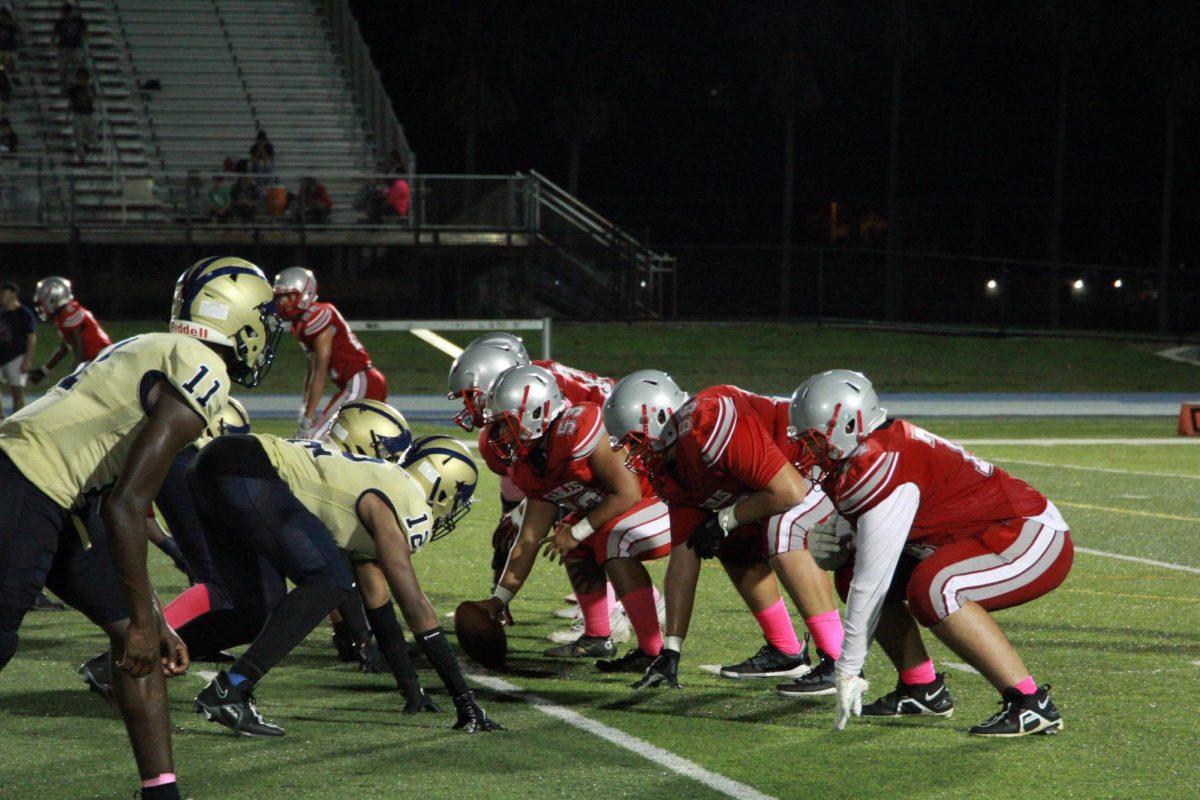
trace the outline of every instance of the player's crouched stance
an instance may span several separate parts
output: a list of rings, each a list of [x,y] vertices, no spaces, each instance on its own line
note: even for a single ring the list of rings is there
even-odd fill
[[[353,578],[340,550],[359,567],[380,569],[424,653],[451,694],[457,713],[456,730],[502,730],[476,703],[414,571],[410,556],[426,543],[451,531],[468,510],[479,473],[463,444],[446,436],[433,436],[414,441],[403,468],[382,459],[336,450],[312,440],[286,440],[267,435],[221,437],[199,452],[188,477],[201,512],[207,538],[221,573],[239,595],[250,595],[267,570],[276,570],[296,584],[274,607],[260,633],[227,673],[223,671],[196,696],[194,710],[244,736],[283,736],[285,730],[262,719],[251,694],[266,673],[309,634],[352,590]],[[425,697],[422,706],[436,707]]]
[[[902,420],[889,420],[870,382],[859,373],[836,369],[810,377],[794,392],[789,412],[794,434],[823,473],[821,483],[841,514],[857,525],[855,560],[837,572],[839,590],[846,602],[844,651],[836,663],[837,708],[834,728],[841,730],[851,716],[951,715],[953,704],[922,643],[917,623],[930,629],[948,647],[979,672],[1001,693],[1001,711],[968,731],[974,735],[1002,737],[1057,733],[1063,722],[1049,695],[1049,685],[1039,687],[989,612],[1020,605],[1052,591],[1066,578],[1074,556],[1067,525],[1054,505],[1027,484],[948,441]],[[861,699],[869,684],[859,676],[873,634],[901,676],[896,689],[864,707]]]

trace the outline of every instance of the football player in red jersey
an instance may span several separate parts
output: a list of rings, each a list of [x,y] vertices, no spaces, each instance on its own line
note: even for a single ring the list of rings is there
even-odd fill
[[[662,643],[651,581],[642,561],[664,557],[670,552],[671,538],[667,507],[654,494],[647,481],[624,469],[624,454],[610,448],[599,405],[589,402],[569,403],[550,370],[532,365],[509,368],[493,381],[487,395],[485,419],[495,432],[486,445],[507,468],[507,474],[527,497],[519,533],[501,577],[486,604],[496,618],[521,588],[533,565],[539,547],[551,532],[546,554],[559,556],[566,568],[584,615],[584,631],[577,640],[546,651],[546,655],[557,657],[615,656],[611,634],[605,575],[611,580],[636,632],[638,647],[621,658],[596,663],[602,671],[643,671],[659,653]],[[560,508],[570,512],[558,522]]]
[[[296,436],[318,440],[326,436],[330,424],[344,404],[354,400],[367,399],[386,402],[388,391],[386,378],[372,365],[370,357],[335,306],[329,302],[317,302],[317,283],[312,271],[301,267],[289,267],[276,275],[274,287],[280,317],[291,322],[291,332],[309,357]],[[338,388],[333,397],[317,415],[328,376]]]
[[[950,715],[953,709],[942,676],[937,675],[921,640],[919,622],[986,678],[1001,694],[1001,711],[968,731],[976,735],[1006,737],[1058,732],[1063,724],[1045,686],[1039,686],[989,612],[1029,602],[1055,589],[1065,579],[1073,561],[1073,547],[1066,522],[1052,502],[1024,482],[950,442],[902,420],[889,420],[869,380],[857,372],[834,370],[810,377],[792,394],[790,417],[796,438],[822,473],[822,484],[840,512],[856,524],[855,560],[838,571],[838,586],[846,601],[846,643],[836,665],[837,705],[835,728],[842,729],[850,716]],[[901,676],[896,689],[866,706],[860,701],[868,685],[859,675],[873,634]]]
[[[29,371],[28,376],[31,383],[37,385],[70,351],[73,355],[72,371],[82,363],[93,359],[112,342],[90,311],[74,298],[71,281],[58,276],[50,276],[39,281],[35,289],[35,310],[42,321],[53,319],[60,336],[59,346],[44,364]]]
[[[499,582],[511,548],[518,533],[520,511],[514,511],[525,496],[507,474],[507,465],[498,460],[490,443],[491,429],[486,427],[484,416],[487,391],[499,373],[516,366],[535,365],[550,371],[565,398],[572,403],[590,402],[600,406],[616,383],[614,379],[570,367],[552,360],[532,360],[521,339],[505,332],[488,332],[474,339],[455,360],[451,367],[448,382],[448,398],[462,402],[463,407],[453,420],[466,431],[480,430],[479,442],[480,452],[490,470],[500,477],[502,517],[493,535],[493,587]],[[507,605],[501,616],[507,625],[513,621]]]
[[[665,372],[643,369],[621,379],[603,408],[606,426],[618,441],[629,448],[628,467],[647,475],[654,488],[670,507],[673,550],[665,581],[667,608],[667,636],[660,659],[650,666],[635,689],[663,682],[675,687],[680,652],[690,621],[700,558],[717,556],[762,628],[767,644],[746,662],[721,668],[722,676],[737,678],[795,676],[809,677],[807,653],[799,641],[779,591],[776,575],[801,611],[823,657],[824,667],[814,670],[803,695],[833,694],[832,664],[841,648],[842,631],[829,580],[807,552],[807,536],[816,523],[830,520],[834,508],[820,490],[811,490],[794,464],[800,449],[787,441],[788,402],[751,394],[729,385],[709,387],[690,399]]]

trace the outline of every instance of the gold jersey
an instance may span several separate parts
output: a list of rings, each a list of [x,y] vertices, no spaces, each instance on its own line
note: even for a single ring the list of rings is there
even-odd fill
[[[308,440],[288,440],[268,434],[250,434],[260,441],[271,463],[299,501],[325,524],[340,548],[353,558],[371,560],[376,558],[375,542],[357,514],[357,503],[366,493],[376,493],[389,504],[414,553],[431,538],[433,520],[424,490],[404,469],[379,459],[344,452],[320,442]]]
[[[212,424],[226,404],[230,382],[223,358],[197,339],[174,333],[149,333],[128,338],[104,349],[92,362],[86,362],[33,403],[0,422],[0,446],[25,477],[65,509],[81,505],[85,495],[109,488],[117,479],[136,438],[149,421],[145,401],[156,379],[167,381],[208,426]]]

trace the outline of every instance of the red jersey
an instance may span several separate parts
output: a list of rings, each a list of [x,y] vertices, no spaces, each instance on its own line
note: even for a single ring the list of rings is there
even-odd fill
[[[334,305],[327,302],[313,302],[303,314],[291,323],[291,333],[300,343],[307,353],[312,353],[315,338],[332,325],[333,335],[331,346],[330,377],[339,388],[343,388],[349,379],[357,373],[372,367],[369,355]]]
[[[573,404],[587,402],[602,406],[616,384],[616,380],[566,366],[553,360],[534,360],[531,364],[548,370],[552,374],[565,398]]]
[[[701,390],[677,411],[678,439],[674,447],[674,461],[651,480],[658,495],[669,504],[712,509],[722,508],[742,495],[762,489],[788,463],[798,459],[799,446],[787,443],[788,401],[755,395],[730,385],[720,385]]]
[[[567,408],[552,424],[543,437],[545,443],[531,451],[530,455],[508,467],[508,475],[517,486],[529,496],[585,513],[599,505],[608,495],[608,487],[592,473],[589,458],[598,446],[609,446],[600,406],[585,402]],[[653,496],[653,490],[643,477],[641,484],[643,497]]]
[[[490,441],[494,423],[489,423],[479,430],[477,442],[480,454],[489,470],[495,474],[502,476],[507,475],[508,466],[492,446]]]
[[[85,361],[91,361],[106,347],[113,343],[90,311],[81,305],[78,300],[73,299],[54,313],[54,321],[62,341],[70,345],[75,331],[80,333],[82,340],[82,352],[79,356]]]
[[[823,481],[823,486],[839,511],[853,521],[889,496],[901,485],[912,482],[920,491],[919,505],[907,541],[935,546],[980,533],[1002,521],[1039,515],[1048,508],[1046,498],[1023,481],[966,451],[960,446],[902,420],[893,420],[871,433],[863,444],[832,474]],[[1003,543],[990,543],[999,553],[1003,548]]]

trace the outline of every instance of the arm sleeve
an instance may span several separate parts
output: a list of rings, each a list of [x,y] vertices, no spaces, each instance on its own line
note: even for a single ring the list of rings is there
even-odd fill
[[[914,483],[905,483],[857,519],[857,549],[853,576],[847,598],[844,620],[845,637],[842,654],[836,665],[837,672],[855,676],[861,671],[882,607],[919,504],[920,491]]]

